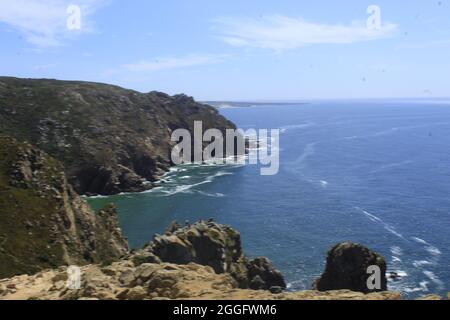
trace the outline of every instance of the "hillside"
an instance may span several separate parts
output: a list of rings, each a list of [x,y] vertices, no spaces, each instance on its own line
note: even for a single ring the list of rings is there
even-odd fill
[[[0,134],[8,135],[22,141],[27,141],[63,163],[69,180],[79,194],[98,194],[109,195],[124,192],[136,192],[151,188],[151,184],[172,165],[170,155],[173,144],[170,140],[171,132],[179,127],[193,131],[194,120],[203,120],[203,129],[216,128],[222,130],[235,127],[212,107],[195,102],[193,98],[183,95],[170,96],[159,92],[141,93],[106,84],[40,79],[24,79],[0,77]]]
[[[119,258],[127,252],[127,243],[120,232],[114,207],[108,207],[95,214],[82,198],[77,195],[68,183],[61,164],[50,156],[26,143],[20,143],[12,138],[0,136],[0,278],[27,273],[31,274],[47,268],[53,268],[62,265],[110,262]]]

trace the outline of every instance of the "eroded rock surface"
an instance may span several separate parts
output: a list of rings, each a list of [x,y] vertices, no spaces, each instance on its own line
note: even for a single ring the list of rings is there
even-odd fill
[[[317,290],[324,291],[346,289],[359,292],[366,293],[374,291],[387,291],[386,267],[386,263],[383,257],[376,253],[361,245],[349,242],[335,245],[328,253],[326,264],[326,268],[324,272],[316,281],[314,285]],[[367,285],[367,281],[370,276],[367,271],[369,266],[379,266],[381,273],[381,286],[380,290],[370,290]]]
[[[134,259],[140,259],[145,262],[147,258],[151,260],[157,257],[163,262],[179,264],[185,264],[194,263],[211,267],[217,274],[228,273],[236,280],[239,287],[263,290],[268,290],[272,287],[286,288],[286,284],[280,272],[274,268],[271,262],[266,258],[259,258],[249,261],[244,255],[241,244],[240,233],[228,226],[218,224],[211,221],[201,221],[188,226],[182,227],[174,221],[164,235],[157,235],[150,245],[136,253]]]
[[[367,295],[346,290],[324,292],[310,291],[273,294],[268,291],[239,289],[235,279],[228,274],[218,274],[210,267],[191,263],[186,265],[178,265],[165,263],[157,264],[142,264],[136,267],[130,260],[124,260],[105,267],[94,265],[85,266],[81,268],[81,285],[79,289],[72,290],[67,287],[68,276],[65,268],[40,273],[33,276],[21,276],[10,279],[0,280],[0,299],[18,299],[22,300],[31,299],[60,300],[64,299],[125,300],[180,299],[202,299],[249,300],[253,299],[272,300],[400,300],[400,294],[392,292],[373,293]]]
[[[124,192],[136,192],[148,189],[172,164],[170,156],[174,144],[170,139],[173,131],[182,128],[193,132],[194,121],[198,120],[202,121],[204,131],[213,128],[223,131],[236,128],[233,124],[220,115],[215,108],[195,102],[193,98],[183,95],[170,96],[159,92],[141,93],[111,85],[87,82],[63,81],[44,79],[23,79],[7,77],[0,77],[0,133],[14,137],[20,141],[27,141],[62,162],[69,181],[79,194],[102,194],[109,195]]]
[[[84,200],[76,194],[66,178],[62,165],[50,156],[26,143],[19,143],[13,138],[0,136],[0,278],[27,273],[34,273],[47,268],[53,268],[63,265],[97,263],[117,260],[128,252],[128,247],[119,227],[115,209],[112,205],[96,213],[91,210]]]

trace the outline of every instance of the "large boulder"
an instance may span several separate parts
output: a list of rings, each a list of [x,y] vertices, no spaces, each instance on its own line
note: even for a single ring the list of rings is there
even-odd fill
[[[276,270],[268,259],[264,258],[258,258],[250,261],[244,256],[241,244],[240,234],[229,226],[221,225],[211,221],[201,221],[194,224],[183,227],[173,222],[164,235],[157,235],[149,246],[138,253],[142,257],[143,251],[151,252],[163,262],[178,264],[185,264],[194,263],[206,266],[210,266],[217,274],[228,273],[235,279],[241,288],[253,288],[263,290],[268,290],[272,287],[277,287],[286,288],[286,284],[280,272]]]
[[[252,260],[247,263],[248,274],[248,278],[250,281],[250,289],[259,290],[269,290],[274,287],[278,287],[284,289],[286,288],[286,284],[284,279],[281,273],[273,267],[272,263],[268,259],[264,257],[259,257]]]
[[[358,292],[366,293],[387,290],[386,267],[386,263],[384,258],[378,254],[361,245],[348,242],[341,243],[333,247],[328,253],[325,272],[315,281],[314,288],[320,291],[325,291],[346,289]],[[368,273],[369,266],[379,266],[381,273],[381,288],[372,290],[368,288],[367,281],[371,274]]]

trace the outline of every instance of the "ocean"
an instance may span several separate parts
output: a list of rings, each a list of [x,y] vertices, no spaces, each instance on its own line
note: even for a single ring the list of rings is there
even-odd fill
[[[155,233],[162,233],[172,220],[182,223],[211,218],[220,223],[228,224],[240,231],[245,252],[250,257],[267,256],[284,275],[292,291],[310,289],[313,281],[324,270],[327,251],[337,242],[350,241],[360,243],[381,254],[387,259],[388,271],[398,272],[402,279],[389,282],[389,289],[399,291],[408,299],[431,293],[446,295],[450,287],[450,102],[442,100],[378,100],[374,101],[318,101],[307,104],[259,105],[253,107],[220,109],[221,113],[243,129],[253,128],[280,129],[280,170],[276,176],[262,176],[258,165],[186,165],[174,168],[165,176],[159,188],[140,194],[127,194],[109,197],[90,198],[89,202],[96,209],[111,201],[118,206],[120,223],[131,247],[139,247],[150,241]]]

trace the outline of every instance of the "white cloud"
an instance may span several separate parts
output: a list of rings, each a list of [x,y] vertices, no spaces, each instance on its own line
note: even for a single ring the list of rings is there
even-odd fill
[[[90,24],[89,17],[101,6],[108,2],[104,0],[76,0],[78,1],[64,0],[0,0],[0,23],[6,24],[22,34],[26,41],[38,47],[49,47],[61,45],[62,40],[69,38],[74,34],[76,34],[90,31]],[[68,19],[67,7],[71,4],[77,4],[81,9],[82,29],[75,31],[67,29],[67,17]]]
[[[214,64],[222,61],[228,57],[225,55],[202,55],[193,54],[182,57],[170,57],[160,58],[149,60],[144,60],[136,63],[128,64],[123,66],[126,70],[134,72],[150,72],[162,70],[166,69],[170,69],[202,65]]]
[[[219,37],[225,42],[233,46],[271,49],[279,51],[282,50],[293,49],[316,44],[346,44],[380,39],[392,36],[398,29],[397,25],[390,23],[383,23],[379,30],[371,29],[367,28],[366,22],[360,23],[355,22],[349,25],[329,24],[314,23],[301,19],[293,18],[281,15],[275,15],[258,19],[242,19],[224,18],[216,20],[216,27],[219,32]]]

